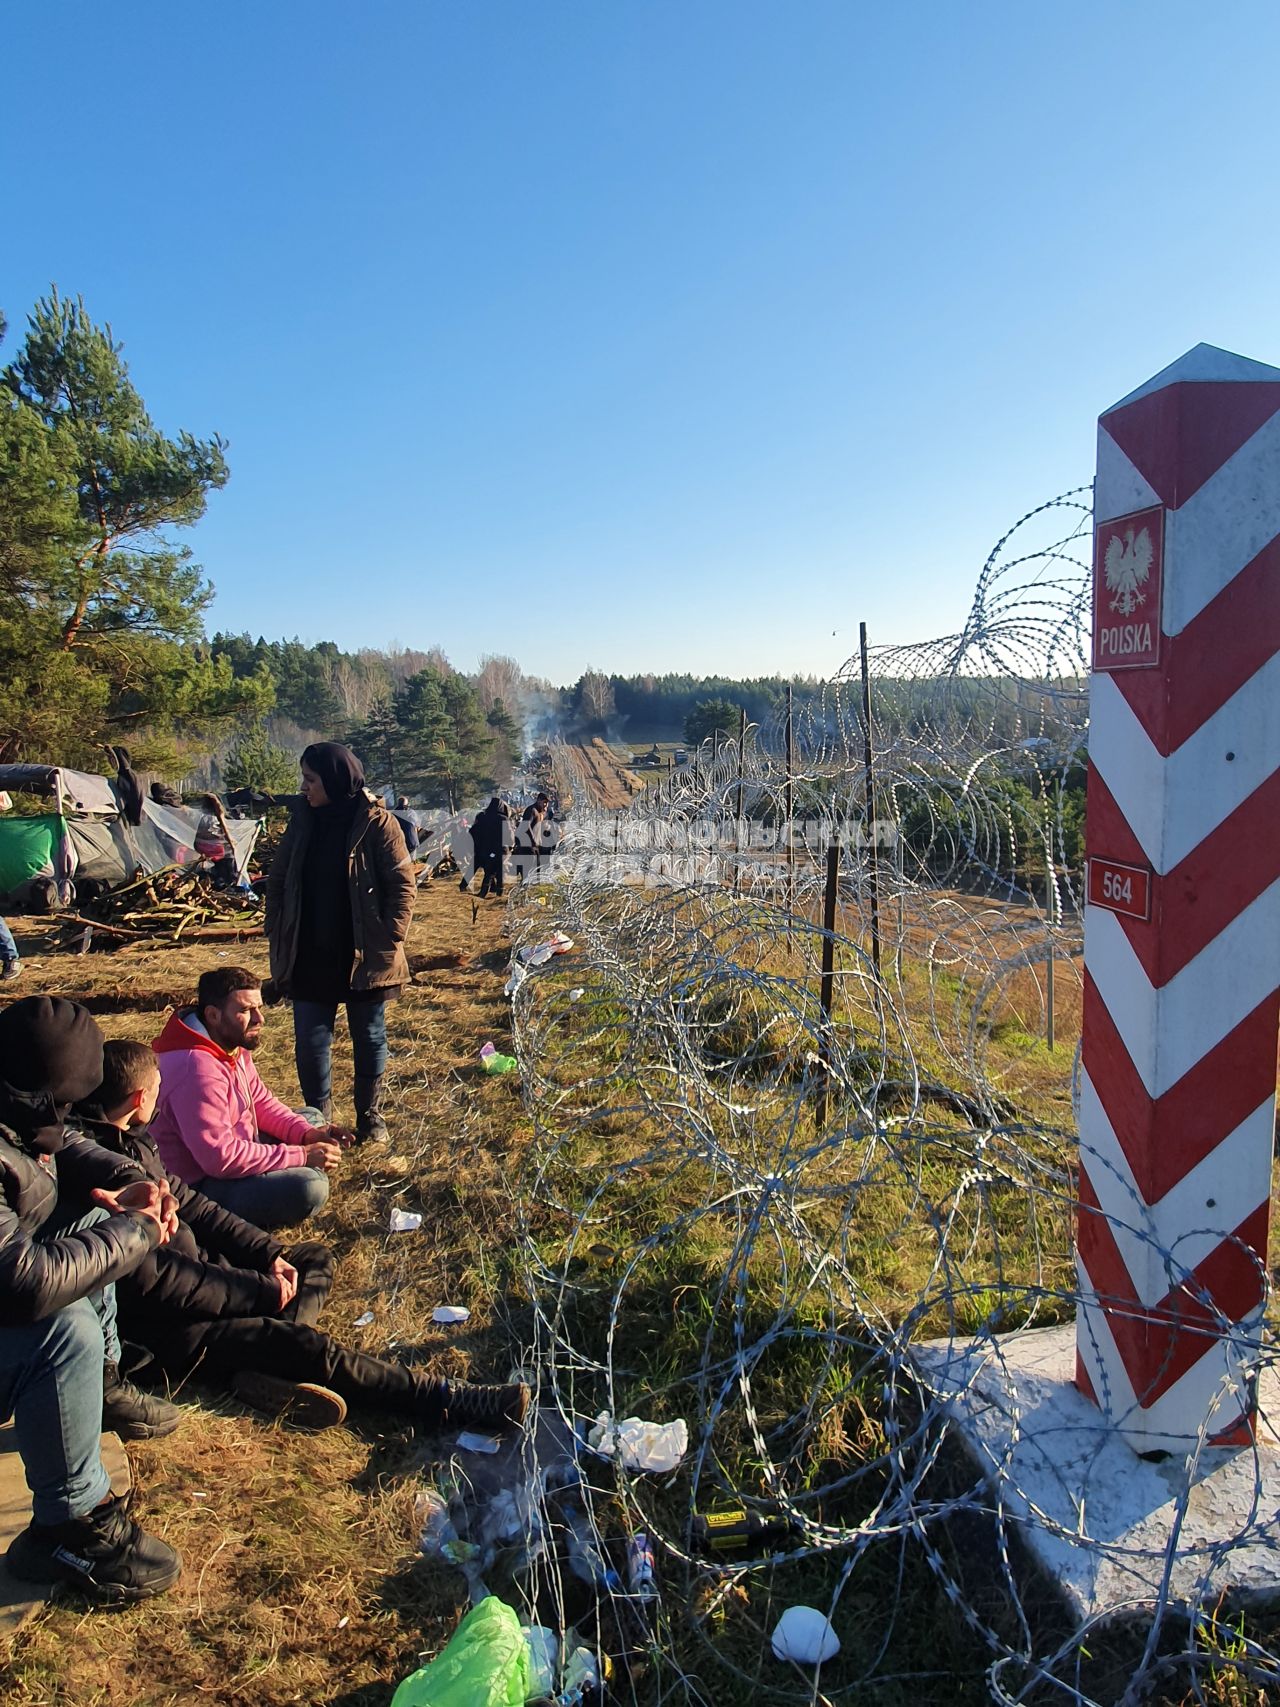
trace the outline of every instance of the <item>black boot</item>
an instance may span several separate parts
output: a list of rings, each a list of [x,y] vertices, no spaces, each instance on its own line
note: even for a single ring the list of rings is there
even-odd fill
[[[138,1440],[164,1437],[175,1431],[181,1420],[181,1412],[177,1406],[141,1391],[130,1382],[122,1379],[117,1364],[108,1361],[104,1366],[102,1427],[104,1431],[114,1431],[123,1439]]]
[[[477,1427],[494,1431],[521,1426],[529,1410],[530,1389],[522,1383],[486,1384],[423,1380],[420,1385],[417,1410],[420,1423],[430,1429]]]
[[[365,1077],[357,1075],[354,1081],[354,1100],[356,1115],[356,1141],[388,1138],[389,1132],[380,1110],[382,1077]]]
[[[347,1405],[339,1394],[324,1386],[309,1382],[294,1382],[255,1370],[240,1370],[231,1380],[231,1391],[246,1405],[265,1414],[279,1418],[297,1428],[309,1431],[318,1431],[341,1424],[347,1416]]]
[[[56,1525],[31,1524],[15,1538],[8,1549],[7,1564],[12,1575],[24,1581],[70,1584],[94,1599],[117,1603],[144,1599],[160,1594],[173,1585],[181,1571],[181,1554],[157,1537],[148,1534],[128,1518],[125,1498],[112,1497],[85,1515]]]

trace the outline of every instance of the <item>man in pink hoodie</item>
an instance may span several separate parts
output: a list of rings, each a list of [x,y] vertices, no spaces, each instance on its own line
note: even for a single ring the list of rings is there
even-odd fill
[[[166,1169],[219,1204],[265,1230],[299,1223],[318,1211],[328,1199],[330,1174],[338,1164],[341,1142],[353,1136],[347,1127],[323,1123],[316,1112],[295,1113],[266,1089],[251,1057],[262,1037],[263,1011],[259,976],[243,968],[221,967],[200,975],[194,1009],[173,1013],[153,1045],[159,1060],[161,1087],[151,1131]]]

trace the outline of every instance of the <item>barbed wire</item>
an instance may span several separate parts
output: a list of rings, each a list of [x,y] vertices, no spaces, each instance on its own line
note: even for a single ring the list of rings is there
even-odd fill
[[[875,812],[869,810],[860,658],[786,719],[711,744],[619,815],[577,801],[554,854],[512,905],[513,1031],[533,1140],[517,1196],[523,1285],[535,1314],[529,1361],[540,1404],[576,1440],[598,1414],[688,1423],[688,1452],[676,1471],[650,1475],[582,1451],[596,1567],[589,1612],[573,1612],[561,1494],[536,1471],[521,1531],[526,1611],[549,1604],[617,1658],[611,1697],[644,1702],[907,1701],[1261,1701],[1280,1681],[1274,1637],[1222,1621],[1219,1603],[1251,1549],[1273,1553],[1280,1536],[1256,1451],[1234,1461],[1254,1487],[1237,1535],[1213,1540],[1194,1500],[1217,1415],[1188,1454],[1151,1470],[1173,1515],[1168,1547],[1109,1533],[1092,1496],[1116,1442],[1088,1426],[1066,1445],[1070,1479],[1027,1475],[1043,1423],[1020,1353],[1040,1327],[1069,1334],[1081,1301],[1073,1254],[1078,1147],[1073,1117],[1082,975],[1081,878],[1090,489],[1078,488],[1022,517],[984,564],[964,629],[939,641],[871,653]],[[1023,1543],[1031,1524],[1108,1590],[1109,1614],[1073,1621],[1038,1580]],[[781,1610],[803,1603],[829,1618],[842,1646],[818,1671],[775,1658],[770,1641]],[[1173,1288],[1201,1297],[1191,1266],[1160,1244],[1150,1213],[1131,1187],[1132,1213],[1113,1230],[1156,1251]],[[954,1410],[960,1400],[1001,1420],[981,1470],[955,1445]],[[652,1539],[660,1570],[656,1600],[627,1592],[622,1545],[639,1531]],[[700,1546],[696,1518],[727,1509],[742,1513],[736,1552]],[[1244,1336],[1255,1368],[1274,1364],[1274,1342],[1260,1315]],[[835,926],[822,925],[828,848],[839,846]],[[573,943],[564,956],[533,953],[557,931]],[[1241,1338],[1240,1325],[1214,1319],[1207,1330]],[[1112,1164],[1088,1153],[1095,1178]]]

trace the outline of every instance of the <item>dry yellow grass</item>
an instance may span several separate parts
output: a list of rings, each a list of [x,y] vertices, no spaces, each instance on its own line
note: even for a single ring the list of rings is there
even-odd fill
[[[56,1606],[41,1614],[0,1658],[0,1699],[14,1707],[170,1707],[202,1700],[237,1707],[329,1702],[334,1707],[386,1707],[395,1681],[448,1637],[464,1600],[461,1579],[418,1558],[412,1505],[427,1469],[421,1443],[390,1419],[354,1418],[350,1427],[314,1437],[284,1432],[207,1391],[183,1390],[184,1426],[174,1437],[132,1451],[142,1519],[183,1549],[187,1569],[175,1592],[153,1604],[114,1615]],[[512,1183],[531,1137],[515,1079],[484,1077],[476,1058],[486,1038],[506,1048],[510,1021],[501,986],[508,956],[500,904],[473,904],[448,880],[421,894],[408,947],[416,979],[390,1011],[393,1142],[351,1152],[317,1231],[339,1254],[338,1282],[324,1325],[353,1344],[410,1358],[439,1374],[504,1377],[520,1350],[522,1299],[506,1289],[515,1216]],[[55,992],[90,1001],[108,1035],[150,1040],[170,1006],[190,999],[198,971],[213,961],[267,969],[264,944],[140,948],[81,957],[47,951],[54,927],[17,921],[28,972],[12,993]],[[1070,975],[1058,983],[1059,1046],[1052,1056],[1037,1039],[1041,1001],[1031,973],[1017,973],[992,1007],[988,1069],[1029,1117],[1070,1125],[1066,1084],[1079,1025],[1078,985]],[[869,1236],[906,1212],[886,1191],[878,1197],[864,1244],[867,1285],[890,1315],[911,1304],[920,1280],[917,1242]],[[634,1339],[651,1322],[658,1342],[645,1355],[690,1358],[697,1289],[637,1301],[627,1327]],[[647,1135],[632,1122],[602,1120],[583,1133],[572,1157],[580,1184]],[[296,1097],[289,1013],[273,1011],[258,1060],[270,1085]],[[633,1237],[651,1218],[668,1219],[687,1178],[678,1185],[647,1179],[628,1224]],[[709,1226],[705,1244],[681,1253],[683,1279],[719,1274],[726,1254]],[[466,1304],[473,1314],[463,1330],[435,1329],[429,1313],[442,1300]],[[909,963],[903,1000],[925,1028],[927,978]],[[389,1236],[388,1213],[395,1204],[424,1213],[422,1233]],[[909,1611],[945,1622],[931,1579],[918,1586]],[[341,1104],[350,1090],[350,1054],[341,1030],[334,1077]],[[1052,1249],[1053,1273],[1069,1268],[1069,1229]],[[928,1052],[923,1065],[944,1078],[948,1063]],[[367,1309],[376,1319],[364,1330],[352,1324]],[[779,1372],[780,1395],[797,1373]],[[556,1238],[554,1216],[541,1231]],[[760,1645],[753,1625],[743,1641]]]
[[[207,1699],[227,1707],[268,1707],[321,1702],[368,1707],[388,1701],[393,1683],[448,1636],[462,1601],[461,1582],[418,1558],[412,1508],[425,1471],[422,1446],[395,1418],[354,1417],[349,1427],[316,1437],[286,1432],[203,1389],[182,1391],[183,1426],[167,1440],[131,1449],[141,1519],[182,1549],[186,1569],[176,1590],[156,1602],[118,1614],[54,1605],[35,1618],[0,1657],[0,1697],[11,1707],[163,1707]],[[525,1138],[517,1083],[483,1076],[476,1055],[487,1037],[504,1048],[509,1038],[501,905],[485,902],[473,927],[471,900],[446,880],[421,893],[408,947],[415,980],[389,1011],[392,1143],[349,1152],[329,1205],[313,1227],[339,1256],[338,1281],[323,1325],[366,1350],[404,1356],[438,1374],[505,1378],[514,1354],[497,1272],[512,1221],[506,1175]],[[190,999],[198,972],[212,961],[266,970],[265,944],[162,947],[80,956],[51,951],[55,930],[42,922],[17,920],[26,973],[11,994],[55,993],[90,1002],[108,1036],[151,1039],[170,1005]],[[258,1060],[269,1085],[296,1101],[289,1011],[273,1010]],[[468,1304],[473,1314],[463,1330],[434,1328],[429,1312],[444,1300]],[[421,1233],[388,1235],[389,1210],[397,1204],[424,1212]],[[350,1092],[350,1056],[341,1027],[334,1076],[341,1107]],[[370,1308],[376,1321],[362,1330],[351,1324]]]

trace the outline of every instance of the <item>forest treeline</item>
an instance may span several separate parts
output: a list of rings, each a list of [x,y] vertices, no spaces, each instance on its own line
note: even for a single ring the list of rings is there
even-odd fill
[[[214,593],[185,538],[229,476],[228,445],[218,433],[166,432],[156,425],[136,387],[113,331],[55,288],[33,308],[21,343],[0,372],[0,760],[56,763],[101,771],[111,747],[127,746],[137,767],[178,779],[283,786],[294,778],[296,754],[310,738],[348,739],[366,761],[372,780],[444,805],[506,780],[524,744],[553,732],[614,733],[630,720],[678,736],[697,699],[733,691],[755,719],[777,700],[781,684],[670,677],[610,677],[590,668],[568,687],[529,677],[512,658],[484,657],[474,672],[458,671],[440,648],[342,651],[336,644],[207,632],[204,619]]]
[[[742,708],[757,725],[774,719],[785,702],[788,682],[780,677],[750,680],[682,674],[618,676],[591,669],[564,687],[525,673],[517,661],[501,654],[483,657],[475,674],[457,671],[441,648],[341,651],[336,645],[218,633],[210,641],[212,657],[238,681],[270,680],[274,691],[268,730],[275,748],[296,752],[308,739],[337,734],[351,743],[377,781],[429,804],[457,802],[486,787],[506,784],[522,750],[553,738],[603,735],[615,741],[700,738],[712,708],[728,705],[735,733]],[[225,767],[229,779],[271,786],[261,768],[262,745],[255,739],[251,754],[234,744]],[[820,691],[813,679],[790,684],[809,700]]]
[[[829,752],[856,731],[856,694],[808,678],[611,674],[589,665],[573,683],[558,685],[529,674],[510,656],[484,655],[474,671],[457,670],[440,647],[343,650],[333,643],[205,631],[213,591],[184,538],[229,476],[226,442],[217,433],[163,432],[152,420],[111,330],[55,289],[32,309],[22,342],[0,373],[0,758],[104,770],[112,747],[127,746],[135,767],[190,785],[295,786],[297,755],[311,739],[348,741],[364,759],[370,779],[427,805],[459,805],[508,780],[523,751],[552,737],[603,735],[614,742],[696,741],[737,732],[742,715],[776,741],[789,687],[797,710],[799,741]],[[910,734],[925,732],[941,713],[954,726],[973,720],[992,749],[1037,739],[1042,687],[962,678],[932,683],[878,682],[876,708]]]

